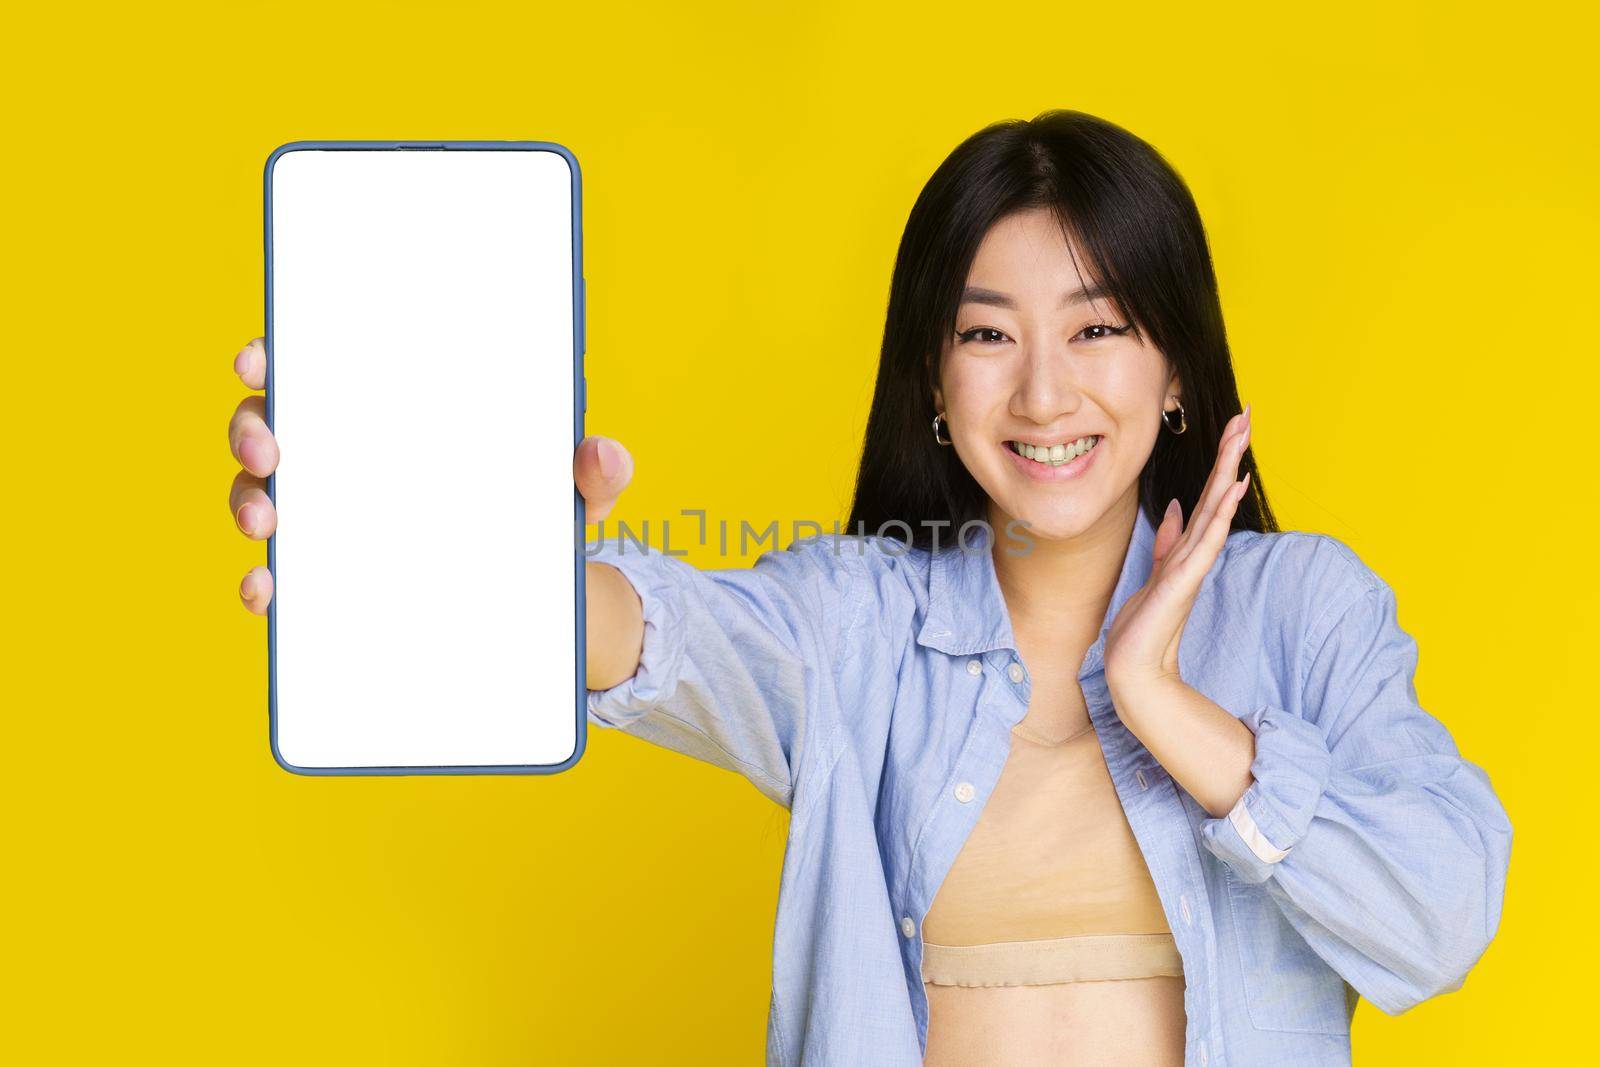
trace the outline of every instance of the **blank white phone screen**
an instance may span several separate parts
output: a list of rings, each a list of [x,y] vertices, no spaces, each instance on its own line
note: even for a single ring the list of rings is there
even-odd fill
[[[290,150],[276,157],[270,178],[270,408],[281,457],[272,484],[280,522],[272,542],[273,715],[276,752],[293,770],[433,768],[507,772],[563,762],[578,750],[574,456],[582,416],[575,402],[575,174],[562,154],[546,150]]]

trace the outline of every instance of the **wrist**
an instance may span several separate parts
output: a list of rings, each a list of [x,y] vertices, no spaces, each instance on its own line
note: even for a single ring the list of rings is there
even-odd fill
[[[1114,706],[1120,715],[1135,714],[1147,707],[1158,706],[1170,701],[1189,687],[1179,676],[1170,674],[1111,675],[1108,671],[1107,684]]]

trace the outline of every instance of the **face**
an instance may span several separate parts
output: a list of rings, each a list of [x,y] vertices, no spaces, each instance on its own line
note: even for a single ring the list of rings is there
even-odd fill
[[[1028,523],[1027,533],[1037,539],[1076,538],[1105,516],[1137,504],[1138,478],[1154,447],[1163,408],[1176,411],[1181,386],[1162,353],[1134,335],[1128,319],[1080,273],[1073,261],[1086,262],[1081,249],[1071,248],[1049,209],[1039,208],[1009,216],[993,225],[978,249],[957,314],[955,336],[944,341],[934,410],[946,412],[947,434],[962,462],[990,497],[990,521],[999,539],[1012,518]]]

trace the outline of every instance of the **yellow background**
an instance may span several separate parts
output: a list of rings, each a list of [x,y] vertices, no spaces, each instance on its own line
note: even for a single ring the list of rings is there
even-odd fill
[[[555,777],[303,779],[280,770],[268,753],[265,624],[237,604],[237,580],[266,550],[238,535],[224,502],[233,467],[224,426],[241,395],[230,359],[262,327],[261,176],[268,152],[293,138],[555,139],[574,150],[584,170],[591,432],[622,438],[637,456],[636,482],[617,514],[637,522],[703,506],[715,517],[831,520],[845,511],[871,389],[895,244],[918,188],[955,143],[989,121],[1067,106],[1107,117],[1153,142],[1189,180],[1209,229],[1261,476],[1286,526],[1340,536],[1391,583],[1422,650],[1417,688],[1503,795],[1517,833],[1501,933],[1463,989],[1391,1019],[1363,1002],[1354,1024],[1358,1064],[1540,1062],[1592,1019],[1596,600],[1592,439],[1596,138],[1588,100],[1595,28],[1559,6],[1348,4],[1337,10],[1206,5],[907,4],[885,9],[835,2],[799,4],[91,4],[13,12],[3,37],[5,339],[0,423],[6,925],[0,1056],[14,1063],[756,1063],[763,1048],[773,914],[787,815],[737,777],[600,729],[576,769]],[[404,537],[404,503],[374,504],[374,536]]]

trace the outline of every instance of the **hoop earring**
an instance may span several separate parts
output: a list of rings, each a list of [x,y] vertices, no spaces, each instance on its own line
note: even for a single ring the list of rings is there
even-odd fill
[[[941,423],[945,423],[947,428],[947,422],[944,412],[940,412],[934,418],[932,423],[935,439],[937,444],[947,446],[953,444],[952,440],[942,435],[941,428]]]
[[[1165,410],[1162,411],[1162,419],[1167,428],[1175,435],[1183,434],[1187,430],[1186,414],[1180,399],[1174,394],[1173,398],[1178,404],[1177,412],[1179,416],[1179,425],[1175,428],[1168,417],[1171,413]]]

